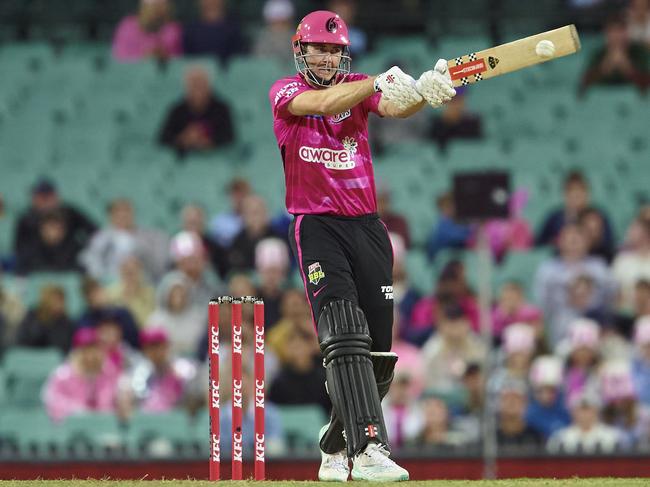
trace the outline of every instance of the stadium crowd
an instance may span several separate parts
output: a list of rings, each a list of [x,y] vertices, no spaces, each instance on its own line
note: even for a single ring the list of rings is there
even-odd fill
[[[438,218],[431,226],[425,250],[432,261],[441,263],[432,295],[423,295],[409,278],[405,257],[413,245],[407,220],[391,207],[388,187],[379,192],[379,209],[393,240],[395,321],[393,348],[400,356],[391,390],[383,404],[393,446],[462,449],[479,444],[483,409],[490,406],[496,417],[499,446],[544,448],[551,452],[608,452],[650,447],[650,206],[640,206],[624,235],[615,235],[606,209],[592,202],[586,176],[576,171],[564,176],[564,200],[534,229],[520,213],[527,199],[525,189],[512,194],[510,219],[488,221],[484,228],[497,266],[510,254],[548,249],[547,257],[530,273],[529,282],[503,282],[492,305],[492,344],[480,339],[478,298],[467,277],[466,256],[475,250],[478,229],[457,220],[451,196],[447,192],[438,198]],[[0,350],[23,347],[60,349],[67,359],[52,372],[42,391],[42,402],[53,422],[88,411],[112,412],[126,421],[135,412],[153,413],[181,409],[193,415],[207,406],[207,303],[211,297],[255,295],[265,299],[267,345],[267,437],[271,450],[283,451],[283,433],[275,405],[318,404],[326,413],[330,406],[324,385],[325,375],[307,301],[287,241],[289,214],[270,215],[265,202],[243,178],[228,182],[230,208],[204,208],[189,201],[179,214],[175,235],[140,225],[129,197],[115,197],[106,208],[105,222],[94,221],[81,209],[67,203],[53,181],[43,177],[30,188],[31,203],[16,223],[14,253],[4,261],[14,284],[38,273],[76,273],[82,277],[83,311],[76,316],[70,313],[64,288],[53,284],[42,287],[37,305],[27,310],[20,294],[0,278]],[[223,0],[201,0],[201,19],[185,27],[174,23],[168,0],[142,0],[137,16],[126,17],[116,29],[112,51],[116,60],[134,62],[150,55],[160,59],[187,54],[213,54],[225,63],[245,45],[239,24],[230,21]],[[160,141],[175,150],[207,150],[234,139],[225,104],[211,97],[207,80],[199,70],[187,76],[188,100],[179,103],[161,127]],[[581,88],[597,82],[632,83],[645,90],[648,79],[631,67],[617,29],[623,26],[641,43],[650,44],[649,2],[635,1],[629,9],[644,9],[645,25],[637,15],[608,23],[607,38],[610,50],[596,55]],[[287,55],[294,13],[290,0],[268,0],[263,12],[268,25],[253,53],[260,56]],[[598,58],[619,58],[620,76],[599,72]],[[482,366],[489,347],[496,349],[498,366],[488,375]],[[331,9],[353,13],[354,1],[331,1]],[[245,309],[244,343],[251,344],[252,315]],[[365,50],[364,33],[355,28],[355,46]],[[441,146],[465,133],[449,129]],[[223,377],[228,377],[228,356],[223,354]],[[228,343],[228,327],[222,327],[222,340]]]

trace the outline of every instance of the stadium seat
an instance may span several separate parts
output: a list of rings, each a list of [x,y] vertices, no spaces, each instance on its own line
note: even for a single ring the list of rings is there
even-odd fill
[[[526,251],[518,252],[509,252],[504,261],[500,266],[496,268],[496,283],[498,289],[506,282],[514,280],[521,283],[527,295],[531,297],[532,284],[536,272],[541,263],[551,256],[551,250],[547,248],[538,248]]]
[[[62,429],[51,421],[43,409],[15,409],[6,407],[0,416],[0,438],[4,439],[4,448],[19,455],[19,458],[28,459],[50,460],[65,456],[62,445],[63,433]]]
[[[186,413],[180,410],[157,414],[136,413],[129,421],[125,438],[128,450],[131,454],[159,458],[165,458],[185,455],[190,453],[193,439],[190,422]]]
[[[308,451],[312,452],[318,450],[317,442],[319,430],[328,421],[321,407],[316,405],[304,405],[302,406],[281,406],[279,408],[288,448],[294,451]]]
[[[61,425],[62,442],[64,443],[66,450],[72,453],[76,456],[102,458],[119,453],[123,445],[123,432],[115,413],[89,413],[78,415],[68,416]]]
[[[20,347],[13,347],[6,352],[3,362],[3,366],[6,379],[7,401],[8,406],[20,408],[24,407],[31,408],[42,405],[41,390],[50,373],[60,364],[63,358],[62,354],[58,349],[50,348],[43,349]]]

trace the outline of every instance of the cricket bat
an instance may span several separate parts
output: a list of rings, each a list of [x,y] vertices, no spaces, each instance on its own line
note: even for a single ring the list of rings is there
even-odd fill
[[[518,70],[530,66],[575,53],[580,50],[581,44],[575,25],[571,24],[563,27],[538,34],[497,46],[451,59],[448,62],[448,68],[454,87],[463,86]],[[552,46],[551,50],[540,50],[537,45],[542,41],[551,41],[542,44],[545,48]]]

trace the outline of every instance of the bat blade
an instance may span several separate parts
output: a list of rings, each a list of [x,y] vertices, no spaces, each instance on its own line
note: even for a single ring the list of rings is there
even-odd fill
[[[448,67],[454,87],[463,86],[518,70],[537,64],[578,52],[581,47],[579,36],[575,27],[573,24],[534,35],[480,51],[457,57],[448,61]],[[554,43],[555,49],[554,57],[544,58],[537,55],[536,50],[537,43],[542,40],[548,40]]]

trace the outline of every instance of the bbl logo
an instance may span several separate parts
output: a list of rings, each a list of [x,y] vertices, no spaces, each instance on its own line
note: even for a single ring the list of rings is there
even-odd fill
[[[320,282],[321,279],[325,278],[325,275],[321,267],[319,262],[316,262],[308,266],[308,279],[311,284],[316,285]]]

